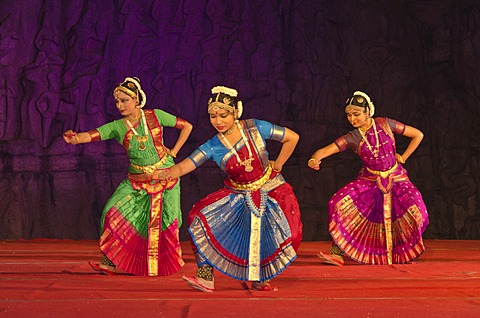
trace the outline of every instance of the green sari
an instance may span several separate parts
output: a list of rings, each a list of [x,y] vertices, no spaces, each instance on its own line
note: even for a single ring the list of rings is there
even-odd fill
[[[142,276],[164,276],[174,274],[184,265],[179,240],[179,229],[182,221],[180,203],[180,188],[179,179],[164,181],[158,181],[158,169],[167,168],[174,165],[173,159],[165,153],[163,146],[163,127],[175,127],[178,121],[177,117],[160,110],[144,110],[147,126],[146,130],[141,119],[134,128],[139,136],[126,127],[123,120],[117,120],[106,124],[90,132],[93,140],[105,140],[114,138],[122,144],[130,160],[128,178],[122,181],[106,204],[102,214],[101,225],[100,250],[120,269],[131,274]],[[145,136],[149,136],[147,140],[141,139]]]

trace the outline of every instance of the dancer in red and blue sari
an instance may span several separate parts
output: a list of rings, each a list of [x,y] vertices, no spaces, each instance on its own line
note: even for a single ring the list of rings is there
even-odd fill
[[[299,139],[298,135],[290,129],[272,124],[266,121],[255,119],[239,120],[242,112],[242,103],[237,98],[237,90],[225,87],[213,87],[208,109],[211,123],[219,133],[199,147],[186,159],[167,170],[169,178],[176,178],[192,171],[211,158],[228,175],[223,188],[209,195],[195,204],[189,214],[189,231],[198,267],[196,277],[182,277],[190,287],[206,292],[214,291],[213,269],[243,282],[245,288],[262,291],[274,291],[278,289],[268,282],[281,273],[296,257],[302,234],[299,205],[292,188],[285,180],[280,172],[284,164],[293,152]],[[266,146],[266,139],[282,142],[282,147],[275,161],[270,161]]]
[[[359,263],[370,264],[397,264],[410,262],[418,257],[425,250],[422,235],[428,224],[428,213],[420,192],[411,182],[403,165],[419,145],[423,138],[423,134],[420,130],[389,118],[372,118],[375,108],[367,94],[357,91],[347,101],[345,112],[349,121],[355,129],[338,139],[333,143],[316,151],[308,162],[310,168],[318,170],[322,160],[333,154],[350,149],[360,157],[364,165],[360,171],[357,179],[348,184],[335,193],[329,202],[329,232],[333,241],[330,253],[322,253],[318,255],[322,262],[339,266],[344,265],[344,255]],[[403,154],[396,153],[395,133],[411,138],[410,142]]]
[[[160,109],[142,110],[146,102],[146,96],[140,85],[139,78],[128,77],[114,89],[114,96],[118,110],[124,117],[87,132],[76,133],[70,130],[64,134],[64,140],[71,144],[77,144],[103,140],[114,139],[122,144],[130,160],[128,176],[118,187],[105,206],[101,220],[100,248],[103,254],[101,263],[90,262],[91,267],[98,272],[109,275],[115,275],[117,268],[132,274],[142,276],[164,276],[174,274],[184,265],[179,240],[179,230],[182,219],[180,204],[180,189],[179,178],[166,181],[157,179],[160,170],[174,165],[173,159],[186,141],[192,130],[191,124]],[[163,141],[163,127],[174,127],[181,131],[172,150],[165,147]]]

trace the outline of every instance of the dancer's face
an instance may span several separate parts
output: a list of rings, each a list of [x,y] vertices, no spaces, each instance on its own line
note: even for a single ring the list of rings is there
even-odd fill
[[[133,98],[121,91],[118,90],[114,92],[114,96],[117,108],[122,115],[126,117],[133,116],[131,117],[137,116],[139,112],[139,108],[136,107],[137,104],[136,99]]]
[[[212,125],[217,131],[222,133],[227,131],[234,125],[235,121],[235,119],[233,113],[229,112],[226,110],[220,108],[216,111],[213,111],[213,109],[210,113],[209,111],[210,121]]]
[[[347,118],[347,119],[353,127],[357,128],[368,124],[368,121],[369,117],[366,112],[366,109],[362,107],[350,105],[346,107],[345,111]]]

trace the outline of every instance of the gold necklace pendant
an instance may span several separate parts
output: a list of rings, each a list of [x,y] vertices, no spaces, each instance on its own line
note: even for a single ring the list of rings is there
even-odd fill
[[[252,151],[247,138],[240,125],[238,121],[236,123],[237,129],[239,129],[243,140],[248,150],[249,156],[247,159],[243,160],[242,161],[238,153],[225,136],[225,134],[220,133],[220,135],[227,147],[235,156],[239,164],[245,167],[245,171],[248,172],[254,171],[252,166],[251,163],[254,159],[252,153]],[[232,128],[227,131],[228,132],[233,129]]]
[[[139,142],[139,147],[138,149],[142,151],[146,150],[146,146],[145,143],[148,139],[148,136],[135,136],[137,141]]]
[[[134,134],[136,139],[139,143],[139,147],[138,149],[142,151],[147,149],[145,143],[148,139],[148,127],[146,121],[145,115],[143,111],[144,110],[140,110],[140,114],[142,118],[142,122],[145,135],[146,136],[140,136],[137,131],[127,117],[125,119],[129,127]]]
[[[253,171],[253,167],[251,163],[255,159],[250,157],[251,158],[248,158],[240,162],[241,165],[245,167],[245,171],[248,172],[249,172]]]

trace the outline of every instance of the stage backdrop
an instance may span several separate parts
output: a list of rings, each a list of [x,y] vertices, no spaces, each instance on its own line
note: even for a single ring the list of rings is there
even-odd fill
[[[284,169],[284,175],[294,188],[300,202],[306,240],[327,240],[327,201],[336,190],[356,177],[361,162],[353,153],[342,153],[325,160],[319,173],[308,169],[306,163],[311,154],[351,129],[344,115],[344,101],[357,89],[367,92],[375,103],[378,116],[388,116],[421,129],[425,135],[423,143],[405,165],[411,178],[423,195],[430,213],[430,224],[425,234],[430,239],[480,239],[479,147],[480,55],[479,1],[369,0],[242,1],[196,0],[0,0],[0,239],[56,238],[61,239],[97,239],[102,207],[120,181],[126,177],[127,160],[120,145],[110,141],[74,146],[65,144],[60,136],[66,130],[87,131],[119,117],[112,95],[113,88],[127,76],[138,76],[147,94],[147,108],[160,108],[194,123],[194,132],[177,159],[182,159],[215,133],[206,114],[206,105],[210,90],[215,84],[236,87],[245,107],[244,118],[256,117],[289,127],[301,135],[300,143]],[[181,180],[184,216],[197,200],[222,186],[223,176],[211,162]],[[177,132],[169,130],[166,134],[166,145],[171,147]],[[396,139],[401,152],[408,141],[400,137]],[[279,146],[272,143],[270,150],[274,158]],[[188,239],[185,224],[181,230],[182,240]]]

